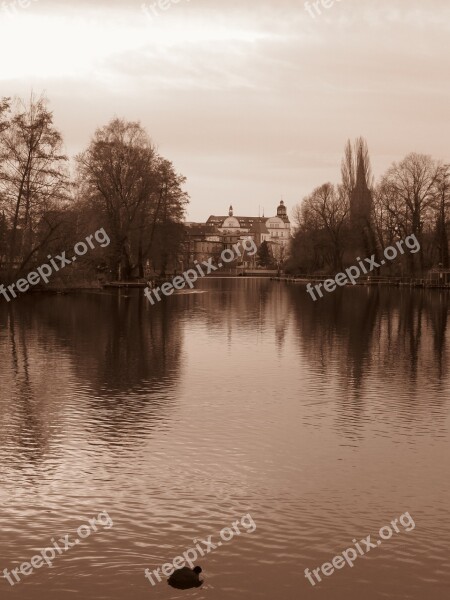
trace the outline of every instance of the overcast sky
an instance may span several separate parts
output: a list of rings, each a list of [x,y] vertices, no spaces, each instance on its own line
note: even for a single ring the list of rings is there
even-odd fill
[[[236,214],[252,215],[264,206],[266,216],[273,214],[282,195],[289,210],[318,184],[339,181],[340,163],[346,139],[364,135],[368,140],[375,176],[380,176],[393,160],[399,160],[412,150],[449,161],[449,58],[450,2],[443,0],[338,0],[314,19],[305,9],[303,1],[276,0],[178,0],[154,16],[146,16],[139,1],[32,0],[29,8],[17,8],[16,14],[8,15],[14,1],[0,0],[0,96],[28,96],[31,90],[46,93],[71,156],[85,147],[94,131],[115,115],[142,122],[160,151],[188,178],[187,189],[191,196],[188,219],[203,221],[211,214],[225,214],[232,203]]]

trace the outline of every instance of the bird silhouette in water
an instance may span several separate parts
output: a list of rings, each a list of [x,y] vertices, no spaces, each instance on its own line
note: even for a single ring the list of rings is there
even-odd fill
[[[197,566],[192,569],[185,567],[177,570],[170,576],[168,580],[168,584],[173,587],[179,589],[188,589],[196,587],[200,587],[203,583],[203,580],[200,580],[199,576],[202,571],[201,567]]]

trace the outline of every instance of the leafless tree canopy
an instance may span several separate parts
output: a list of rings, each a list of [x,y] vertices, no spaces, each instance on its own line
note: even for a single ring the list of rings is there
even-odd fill
[[[411,255],[405,259],[409,261],[405,268],[412,273],[422,272],[434,266],[449,267],[448,235],[450,196],[450,167],[426,155],[411,153],[401,161],[392,164],[376,185],[373,177],[367,142],[362,138],[358,138],[353,145],[347,142],[341,167],[342,181],[340,187],[327,183],[315,189],[294,211],[297,224],[297,230],[293,240],[290,264],[292,269],[308,272],[330,272],[344,264],[353,264],[357,254],[377,255],[380,249],[389,246],[397,240],[414,234],[421,243],[421,251],[415,256]]]

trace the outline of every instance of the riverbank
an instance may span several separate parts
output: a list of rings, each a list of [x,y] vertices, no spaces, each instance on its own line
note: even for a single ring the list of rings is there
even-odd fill
[[[373,277],[368,276],[358,278],[354,285],[365,286],[380,286],[401,287],[439,289],[445,289],[450,290],[450,283],[442,282],[438,279],[425,278],[395,277]],[[300,276],[271,277],[271,280],[293,284],[303,284],[305,285],[309,283],[314,284],[322,283],[331,278],[326,276],[311,276],[304,275]],[[348,282],[344,286],[351,286],[352,284]]]

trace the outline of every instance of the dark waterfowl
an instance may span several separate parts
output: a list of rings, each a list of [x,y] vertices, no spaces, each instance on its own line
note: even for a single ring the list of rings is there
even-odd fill
[[[197,566],[192,569],[185,567],[177,570],[170,576],[168,580],[168,584],[175,588],[180,589],[188,589],[196,587],[200,587],[203,583],[203,580],[199,580],[199,576],[202,571],[201,567]]]

